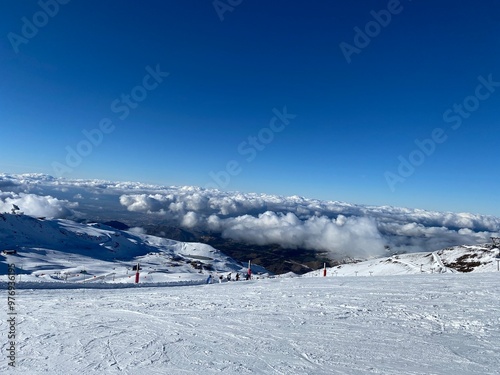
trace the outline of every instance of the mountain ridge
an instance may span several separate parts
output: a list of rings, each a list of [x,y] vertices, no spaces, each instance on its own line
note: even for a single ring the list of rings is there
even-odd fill
[[[165,282],[183,280],[203,281],[211,274],[242,273],[247,271],[246,265],[239,263],[208,244],[175,241],[131,231],[123,231],[98,223],[84,224],[64,219],[45,219],[22,215],[0,213],[0,240],[3,246],[0,272],[4,274],[8,264],[16,264],[18,273],[25,274],[24,280],[57,282],[62,281],[100,281],[120,283],[134,283],[135,265],[140,262],[141,272],[140,281],[155,282]],[[254,264],[253,271],[264,273],[268,271]]]

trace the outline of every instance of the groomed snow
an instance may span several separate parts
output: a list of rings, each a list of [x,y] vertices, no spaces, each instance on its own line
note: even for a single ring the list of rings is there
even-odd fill
[[[231,374],[449,374],[498,374],[500,370],[500,272],[472,274],[437,274],[367,277],[300,277],[192,286],[115,289],[18,289],[17,294],[18,325],[17,366],[14,372],[8,368],[6,357],[7,318],[4,311],[0,323],[2,359],[0,365],[0,373],[39,374]]]

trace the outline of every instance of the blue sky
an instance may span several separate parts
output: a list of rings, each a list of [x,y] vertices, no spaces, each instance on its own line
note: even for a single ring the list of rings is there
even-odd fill
[[[49,16],[38,2],[1,1],[0,6],[0,127],[0,171],[11,173],[39,172],[66,177],[137,181],[171,185],[217,186],[224,190],[294,195],[364,204],[405,206],[436,210],[500,215],[497,188],[500,179],[497,172],[500,96],[500,3],[496,1],[355,1],[219,1],[219,14],[212,1],[64,1],[46,0]],[[108,120],[107,131],[90,143],[82,131],[91,132]],[[73,164],[66,162],[70,148],[79,155]],[[347,56],[342,50],[348,43],[356,52]],[[32,36],[26,22],[40,25]],[[285,123],[272,119],[286,111]],[[150,70],[163,72],[155,82]],[[415,141],[424,142],[428,147],[422,152]],[[356,30],[373,35],[360,37]]]

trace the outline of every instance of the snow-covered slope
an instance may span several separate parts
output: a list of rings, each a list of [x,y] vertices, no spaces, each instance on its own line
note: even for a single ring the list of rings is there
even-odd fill
[[[389,275],[447,273],[490,272],[497,270],[500,253],[499,249],[490,244],[473,246],[457,246],[433,252],[426,252],[394,255],[394,256],[344,264],[327,269],[327,276],[376,276]],[[316,270],[304,276],[323,276],[323,270]]]
[[[134,283],[135,279],[134,265],[140,262],[140,282],[166,282],[192,280],[205,280],[209,274],[247,271],[242,265],[208,245],[199,243],[185,243],[137,233],[117,230],[100,224],[81,224],[67,220],[47,220],[24,215],[0,214],[0,250],[3,254],[0,258],[1,265],[0,274],[6,275],[7,264],[15,264],[18,272],[24,274],[21,281],[86,282]],[[14,250],[16,254],[7,254]]]
[[[371,374],[398,375],[408,374],[417,375],[491,375],[499,373],[500,365],[500,287],[500,272],[474,274],[439,274],[380,277],[308,278],[275,279],[184,287],[95,290],[17,290],[17,333],[16,370],[8,368],[6,356],[8,345],[6,340],[0,341],[0,374],[149,374],[153,375],[214,374],[358,375]],[[5,313],[1,313],[0,328],[3,338],[8,330]]]

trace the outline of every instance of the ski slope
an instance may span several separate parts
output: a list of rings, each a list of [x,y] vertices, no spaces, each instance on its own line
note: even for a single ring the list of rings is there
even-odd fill
[[[283,278],[193,286],[114,289],[17,289],[18,325],[17,366],[14,370],[8,367],[4,353],[0,361],[0,373],[39,374],[237,374],[349,374],[413,374],[498,374],[500,367],[500,272],[483,273],[455,273],[368,277],[307,277]],[[6,314],[0,319],[1,352],[6,353]]]
[[[84,224],[68,220],[48,220],[29,216],[3,213],[0,217],[0,281],[7,281],[7,264],[15,264],[18,273],[22,274],[22,281],[36,283],[62,283],[66,284],[95,283],[128,284],[135,282],[135,265],[140,264],[140,283],[173,283],[186,282],[203,283],[210,273],[214,276],[247,272],[247,267],[206,244],[198,243],[181,242],[129,231],[121,231],[98,223]],[[251,267],[254,272],[267,273],[264,268],[255,265]],[[16,251],[13,255],[4,252]]]

